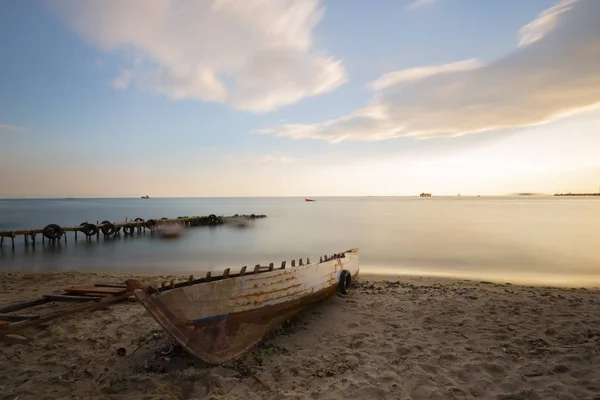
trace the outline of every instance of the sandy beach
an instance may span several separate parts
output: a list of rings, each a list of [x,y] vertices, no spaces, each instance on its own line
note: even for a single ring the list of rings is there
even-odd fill
[[[304,311],[237,361],[223,366],[208,366],[172,346],[170,340],[139,303],[126,301],[93,312],[78,314],[25,330],[23,334],[32,340],[23,344],[0,344],[0,399],[306,399],[600,399],[600,291],[592,289],[569,289],[522,286],[473,281],[411,277],[362,276],[348,296],[338,295]],[[0,304],[57,292],[73,284],[121,283],[130,276],[71,272],[30,274],[22,273],[0,274]],[[170,277],[143,277],[147,281],[161,281]],[[119,355],[119,348],[125,348],[125,355]]]

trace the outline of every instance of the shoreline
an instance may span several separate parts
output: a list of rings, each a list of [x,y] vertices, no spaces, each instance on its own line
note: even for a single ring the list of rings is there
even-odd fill
[[[31,340],[27,343],[8,345],[0,342],[0,384],[6,399],[70,398],[101,399],[171,399],[194,398],[227,399],[365,399],[372,398],[453,399],[475,398],[494,399],[596,399],[600,394],[600,291],[576,288],[535,287],[475,280],[362,274],[348,296],[338,294],[303,311],[236,361],[222,366],[209,366],[169,345],[173,342],[139,303],[126,301],[112,304],[104,309],[79,314],[26,329],[22,334]],[[123,273],[56,272],[52,273],[0,273],[0,304],[32,298],[74,285],[100,283],[121,283],[131,275]],[[160,281],[168,275],[137,276],[149,281]]]
[[[414,283],[418,281],[429,282],[454,282],[458,281],[475,283],[486,282],[494,284],[508,284],[517,286],[530,287],[564,289],[584,288],[590,290],[600,290],[600,278],[595,275],[591,275],[565,282],[563,278],[551,279],[539,279],[534,278],[526,279],[511,279],[483,274],[469,274],[417,271],[393,273],[383,267],[361,267],[359,279],[372,281],[399,280]],[[191,274],[198,278],[210,271],[213,276],[217,276],[224,270],[229,267],[234,274],[236,267],[225,266],[220,268],[202,269],[184,268],[171,270],[157,269],[137,270],[115,269],[104,270],[96,269],[70,269],[54,271],[0,271],[0,275],[46,275],[77,274],[116,277],[144,279],[154,280],[161,277],[169,280],[175,277],[187,279]],[[538,276],[537,273],[532,272],[524,275],[529,276]]]

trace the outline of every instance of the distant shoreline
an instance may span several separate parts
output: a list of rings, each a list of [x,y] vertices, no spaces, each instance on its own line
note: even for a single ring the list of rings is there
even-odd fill
[[[558,194],[554,194],[554,196],[600,196],[600,193],[556,193]]]

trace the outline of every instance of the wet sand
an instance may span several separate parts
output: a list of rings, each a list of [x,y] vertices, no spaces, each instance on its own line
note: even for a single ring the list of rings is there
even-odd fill
[[[600,399],[600,291],[592,289],[567,289],[486,283],[472,281],[410,277],[361,277],[348,296],[338,295],[304,311],[237,361],[223,366],[208,366],[177,349],[158,325],[138,303],[127,301],[25,330],[23,334],[31,339],[29,343],[8,345],[0,342],[0,399],[306,399]],[[0,304],[57,292],[73,284],[123,283],[130,275],[75,273],[0,274]],[[153,276],[143,280],[161,280],[169,278]],[[118,348],[125,348],[125,356],[118,354]]]

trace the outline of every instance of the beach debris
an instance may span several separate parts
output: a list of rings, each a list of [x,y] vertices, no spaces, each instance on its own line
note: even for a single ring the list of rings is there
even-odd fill
[[[260,378],[256,375],[257,374],[251,376],[259,383],[268,391],[272,392],[274,390],[268,385]]]
[[[108,304],[126,299],[132,295],[125,285],[118,285],[96,284],[92,286],[75,286],[65,289],[62,294],[45,295],[40,298],[26,301],[14,302],[0,307],[0,337],[19,332],[28,327],[39,325],[52,320],[80,312],[104,308]],[[38,314],[41,310],[34,311],[37,307],[56,303],[68,304],[51,310],[53,311],[42,314]],[[25,309],[28,313],[24,314]]]
[[[168,355],[172,353],[175,349],[175,345],[174,343],[170,343],[166,348],[159,350],[160,354],[164,355]]]
[[[562,364],[559,364],[552,368],[552,372],[558,374],[560,374],[565,373],[570,371],[570,369],[566,366]]]
[[[20,344],[25,344],[29,343],[30,339],[24,336],[16,334],[7,334],[9,335],[5,335],[2,337],[5,343],[9,345]]]
[[[540,338],[537,339],[535,339],[527,341],[527,343],[530,347],[537,348],[546,348],[551,346],[544,340]]]
[[[322,358],[319,360],[319,364],[311,373],[313,377],[325,378],[326,377],[332,377],[347,372],[347,371],[356,369],[357,365],[353,362],[346,360],[339,360],[329,357],[331,358]]]
[[[144,347],[148,355],[144,357],[145,359],[134,368],[136,372],[143,373],[163,373],[179,371],[196,365],[197,359],[186,352],[176,343],[162,331],[157,330],[148,333],[137,340],[142,344],[129,356],[132,357],[140,348]]]
[[[552,328],[548,328],[545,330],[545,334],[549,336],[556,334],[556,331]]]
[[[126,354],[126,349],[122,347],[121,347],[117,349],[117,355],[121,356],[125,356]]]
[[[523,368],[523,372],[522,373],[524,377],[535,377],[542,376],[546,374],[546,369],[542,364],[536,363],[530,363]]]

